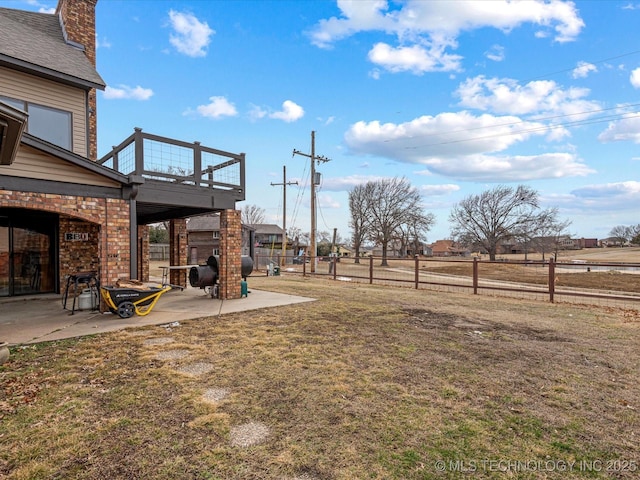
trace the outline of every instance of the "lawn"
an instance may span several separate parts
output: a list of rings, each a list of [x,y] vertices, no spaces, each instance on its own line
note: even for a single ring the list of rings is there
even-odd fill
[[[554,478],[638,478],[640,466],[640,348],[640,317],[637,311],[385,287],[284,275],[251,279],[250,288],[316,297],[316,302],[186,321],[178,325],[155,326],[13,349],[10,361],[0,367],[0,478],[19,479],[308,479]]]

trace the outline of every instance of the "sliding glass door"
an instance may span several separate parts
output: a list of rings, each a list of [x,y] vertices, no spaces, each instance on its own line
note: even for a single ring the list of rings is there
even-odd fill
[[[57,222],[56,216],[42,212],[23,210],[12,210],[6,215],[0,216],[0,296],[9,296],[51,292],[55,291],[55,261]]]

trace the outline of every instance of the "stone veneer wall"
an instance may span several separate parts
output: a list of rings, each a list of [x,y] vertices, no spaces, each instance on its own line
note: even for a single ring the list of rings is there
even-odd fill
[[[188,265],[188,254],[187,231],[186,219],[171,219],[169,227],[170,251],[170,265],[175,266]],[[169,281],[172,284],[187,287],[187,270],[184,269],[170,270]]]
[[[220,215],[220,251],[219,274],[220,285],[219,290],[219,295],[221,299],[230,299],[241,298],[241,283],[242,279],[241,272],[242,235],[241,214],[240,210],[223,210]]]
[[[129,222],[130,210],[128,201],[117,199],[110,199],[0,190],[0,206],[7,207],[31,209],[36,205],[38,210],[51,212],[60,214],[59,263],[59,282],[63,288],[65,276],[81,271],[98,270],[102,285],[112,285],[119,279],[130,279],[130,255]],[[89,241],[65,241],[64,233],[89,233]]]

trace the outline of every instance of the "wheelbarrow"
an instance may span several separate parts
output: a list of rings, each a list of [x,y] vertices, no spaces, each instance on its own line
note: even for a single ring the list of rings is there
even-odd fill
[[[161,295],[169,291],[173,288],[170,284],[162,287],[129,288],[127,287],[100,286],[101,295],[105,303],[111,312],[118,315],[122,318],[129,318],[136,314],[140,316],[144,316],[150,313]]]

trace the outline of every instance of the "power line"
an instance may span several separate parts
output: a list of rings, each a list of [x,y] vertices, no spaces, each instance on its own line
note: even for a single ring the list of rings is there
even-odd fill
[[[513,131],[506,133],[503,132],[494,134],[467,138],[447,141],[438,142],[413,146],[403,147],[406,149],[413,149],[451,144],[468,142],[492,138],[510,136],[530,133],[534,133],[539,131],[552,130],[569,127],[573,127],[599,123],[631,117],[623,117],[628,114],[612,115],[596,119],[578,120],[571,122],[560,124],[545,125]],[[478,128],[495,128],[501,126],[509,126],[508,125],[498,125]],[[640,112],[631,112],[631,115],[636,116],[640,115]],[[444,132],[443,134],[456,133],[454,132]],[[515,125],[522,122],[517,122],[510,125]],[[460,132],[465,132],[465,130],[461,130]],[[470,131],[475,129],[468,129]]]
[[[558,119],[592,114],[615,110],[620,110],[633,107],[640,107],[640,103],[631,103],[633,104],[620,105],[613,107],[577,112],[566,114],[541,117],[528,121],[520,120],[512,122],[508,122],[454,130],[446,130],[445,134],[471,132],[480,130],[511,126],[521,124],[534,122],[541,122]],[[388,143],[396,141],[405,141],[408,139],[418,139],[442,136],[442,132],[438,133],[431,133],[408,137],[401,137],[393,139],[388,139],[383,142]],[[637,113],[632,111],[620,113],[609,117],[597,117],[603,119],[599,121],[613,120],[624,117],[626,115]],[[578,125],[580,121],[574,121],[576,122],[560,123],[554,124],[544,128],[550,128],[554,127]]]
[[[628,56],[640,54],[640,50],[636,50],[634,51],[625,53],[615,56],[595,61],[585,61],[586,64],[592,64],[594,65],[604,63],[609,61],[614,60]],[[526,79],[520,81],[524,83],[537,79],[544,78],[571,71],[572,71],[579,67],[573,67],[553,72]]]
[[[310,158],[310,166],[311,170],[310,174],[311,178],[310,186],[311,190],[311,230],[310,239],[311,255],[312,261],[310,266],[311,270],[311,274],[315,272],[315,259],[317,255],[316,246],[316,205],[315,190],[316,180],[315,163],[326,162],[330,161],[329,159],[323,156],[315,154],[315,131],[311,131],[311,151],[310,155],[294,149],[292,156],[299,155]]]

